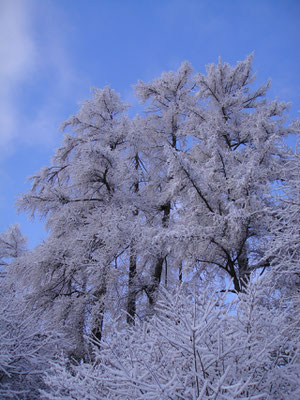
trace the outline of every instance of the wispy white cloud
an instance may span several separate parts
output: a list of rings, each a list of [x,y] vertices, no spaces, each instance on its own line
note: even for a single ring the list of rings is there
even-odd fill
[[[30,30],[30,16],[31,2],[25,2],[21,0],[11,0],[0,2],[0,35],[1,39],[0,50],[0,85],[1,89],[0,94],[0,148],[9,148],[13,139],[16,135],[16,130],[18,115],[15,105],[15,94],[17,87],[28,75],[34,71],[35,59],[35,47]]]
[[[59,123],[67,116],[61,113],[64,103],[76,100],[76,89],[83,86],[73,67],[68,50],[66,29],[67,19],[59,7],[46,0],[42,2],[35,0],[1,0],[0,5],[0,35],[1,39],[0,48],[0,83],[1,87],[0,98],[0,150],[6,154],[14,150],[18,145],[33,146],[53,146],[57,139]],[[29,104],[24,104],[23,97],[25,100]]]

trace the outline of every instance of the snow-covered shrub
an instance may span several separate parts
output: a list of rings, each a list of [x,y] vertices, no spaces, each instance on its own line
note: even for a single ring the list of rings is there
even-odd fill
[[[298,384],[300,378],[299,349],[299,336],[286,329],[287,309],[274,307],[267,297],[266,290],[257,283],[249,286],[247,292],[239,295],[238,299],[229,304],[227,293],[210,293],[209,288],[200,292],[182,287],[174,293],[162,292],[157,304],[157,314],[150,320],[137,323],[136,326],[114,331],[100,347],[95,346],[95,360],[93,364],[82,363],[76,366],[71,366],[63,360],[53,364],[51,371],[47,373],[45,379],[48,389],[43,394],[48,400],[94,400],[99,399],[132,400],[196,399],[209,400],[215,399],[222,400],[242,399],[295,400],[300,396]]]
[[[52,352],[54,343],[49,334],[44,334],[34,314],[28,310],[16,292],[11,291],[4,281],[0,281],[0,399],[22,399],[31,400],[39,398],[38,389],[43,386],[41,376],[44,372]]]

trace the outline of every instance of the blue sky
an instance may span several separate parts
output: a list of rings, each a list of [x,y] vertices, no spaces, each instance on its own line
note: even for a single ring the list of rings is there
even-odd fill
[[[122,95],[123,99],[135,106],[136,102],[131,86],[139,79],[148,81],[159,76],[161,72],[179,68],[182,61],[189,60],[197,71],[204,72],[207,64],[218,61],[220,55],[224,61],[234,64],[254,51],[254,70],[257,74],[257,83],[261,84],[271,77],[272,81],[270,96],[293,103],[290,114],[292,118],[297,117],[300,104],[300,1],[294,0],[97,0],[0,0],[0,107],[0,233],[13,223],[20,223],[23,233],[28,236],[30,246],[36,245],[45,235],[42,221],[30,222],[26,215],[17,213],[14,206],[17,197],[29,189],[26,178],[49,163],[50,158],[63,139],[59,126],[69,115],[77,112],[79,102],[89,97],[91,88],[100,88],[108,84]]]

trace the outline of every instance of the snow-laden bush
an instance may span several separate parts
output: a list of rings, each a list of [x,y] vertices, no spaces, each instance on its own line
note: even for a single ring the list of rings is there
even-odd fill
[[[287,323],[290,314],[287,306],[274,306],[268,299],[267,290],[257,283],[249,286],[247,292],[239,295],[238,300],[228,303],[228,293],[211,293],[209,288],[197,292],[183,286],[173,294],[163,290],[157,304],[157,314],[150,320],[137,323],[136,326],[115,330],[100,347],[95,346],[95,361],[90,364],[82,363],[74,367],[62,359],[52,365],[52,369],[46,375],[45,379],[48,389],[43,394],[43,398],[54,400],[97,400],[101,399],[128,400],[151,400],[178,399],[225,400],[240,399],[297,400],[300,396],[299,332],[294,329],[292,320]]]
[[[43,386],[41,377],[47,367],[49,359],[53,350],[54,342],[50,335],[43,332],[42,328],[38,321],[34,312],[30,312],[23,302],[18,296],[18,293],[13,291],[5,285],[5,280],[0,281],[0,399],[22,399],[31,400],[39,398],[39,394],[38,389]]]
[[[41,312],[30,305],[25,300],[28,289],[20,283],[20,270],[18,266],[22,265],[26,256],[26,239],[22,234],[18,225],[13,225],[7,229],[6,233],[0,234],[0,399],[31,400],[40,399],[39,390],[43,385],[42,376],[48,366],[48,362],[54,354],[58,340],[58,333],[50,333],[45,320],[40,319]]]

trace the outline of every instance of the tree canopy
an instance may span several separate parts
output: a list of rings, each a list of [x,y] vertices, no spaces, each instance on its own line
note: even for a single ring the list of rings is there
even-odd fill
[[[221,61],[206,67],[206,74],[195,73],[187,61],[176,72],[171,71],[148,83],[139,81],[135,88],[136,95],[143,105],[143,111],[132,118],[128,114],[129,107],[111,87],[93,90],[92,98],[82,103],[80,110],[63,124],[64,138],[49,166],[43,168],[31,178],[31,190],[18,200],[19,209],[44,218],[49,232],[47,239],[33,250],[25,251],[24,241],[17,227],[0,236],[0,256],[7,271],[6,281],[15,281],[23,303],[30,309],[42,328],[46,327],[59,335],[63,354],[45,373],[40,395],[44,399],[233,399],[281,399],[283,392],[295,400],[299,394],[296,383],[299,378],[299,330],[295,309],[299,309],[299,152],[291,150],[284,141],[289,134],[299,134],[299,121],[287,122],[289,104],[267,98],[270,82],[255,89],[251,55],[233,67]]]

